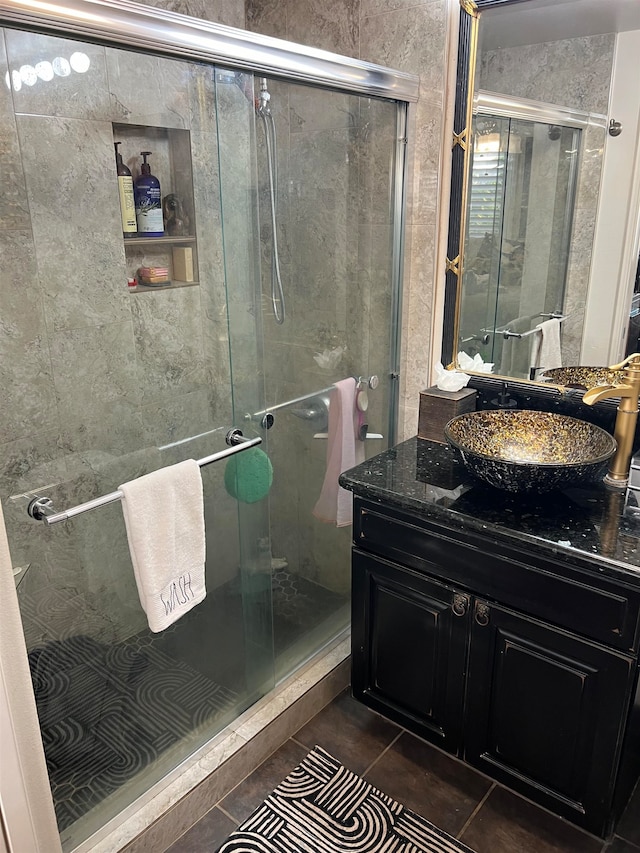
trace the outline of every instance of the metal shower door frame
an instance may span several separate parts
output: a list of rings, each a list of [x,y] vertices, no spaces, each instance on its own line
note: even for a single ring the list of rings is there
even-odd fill
[[[0,20],[5,24],[56,33],[68,37],[82,37],[191,60],[199,60],[250,71],[257,75],[270,76],[314,84],[357,94],[409,102],[417,101],[419,80],[417,76],[330,52],[152,7],[148,7],[125,0],[66,0],[56,5],[33,0],[0,0]]]

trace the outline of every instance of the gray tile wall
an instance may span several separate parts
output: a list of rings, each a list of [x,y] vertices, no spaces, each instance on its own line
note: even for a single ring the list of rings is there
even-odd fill
[[[429,369],[430,330],[432,317],[435,277],[435,248],[442,147],[445,56],[449,2],[445,0],[339,0],[320,10],[318,4],[267,0],[247,0],[247,28],[254,31],[345,54],[420,75],[420,100],[411,114],[410,137],[412,141],[405,262],[400,427],[400,437],[407,437],[416,433],[419,390],[425,386]]]
[[[211,82],[189,74],[186,64],[87,45],[74,45],[89,55],[91,68],[79,87],[79,74],[57,79],[55,95],[24,86],[15,96],[15,112],[7,91],[0,95],[8,181],[0,234],[19,273],[13,290],[29,291],[16,305],[21,346],[7,353],[2,365],[11,364],[10,381],[3,383],[5,460],[4,496],[43,486],[42,465],[54,473],[46,482],[61,482],[51,493],[57,506],[100,494],[118,457],[222,425],[231,416],[219,214],[214,190],[218,164],[208,156],[215,131],[212,115],[198,112],[198,91]],[[314,4],[276,4],[254,0],[246,8],[247,27],[421,74],[421,98],[413,117],[416,144],[409,197],[400,436],[415,433],[418,393],[426,379],[434,274],[434,252],[442,114],[446,0],[417,3],[332,3],[330,16]],[[203,239],[203,215],[198,215],[200,288],[131,297],[122,286],[127,274],[117,220],[117,196],[112,178],[111,121],[123,124],[158,124],[191,130],[192,155],[215,181],[196,183],[196,204],[207,208],[217,239]],[[281,396],[298,391],[289,380],[293,363],[305,387],[329,385],[338,376],[325,377],[312,360],[312,355],[349,337],[351,347],[338,375],[362,372],[370,352],[381,356],[365,366],[378,373],[383,360],[375,330],[388,305],[369,296],[372,279],[384,276],[386,223],[364,217],[355,230],[336,226],[354,222],[347,208],[330,210],[331,188],[323,185],[326,245],[317,247],[346,270],[345,288],[328,315],[321,305],[324,281],[309,280],[297,310],[306,318],[294,347],[278,340],[278,327],[272,333],[279,388],[268,389]],[[311,100],[294,94],[280,119],[296,153],[292,176],[323,138],[323,155],[343,157],[346,143],[357,158],[359,129],[368,123],[336,94]],[[42,551],[54,567],[62,560],[73,566],[79,585],[87,568],[86,548],[74,547],[73,532],[63,538],[58,529],[39,532],[38,537],[58,535],[45,547],[33,546],[33,522],[23,520],[23,503],[5,500],[16,566]],[[376,201],[388,163],[336,172],[328,161],[326,173],[351,182],[347,203],[357,205],[366,193],[364,210],[383,209]],[[245,21],[240,3],[168,0],[149,4],[238,26]],[[30,60],[45,39],[55,54],[65,55],[66,42],[43,36],[8,33],[12,68]],[[324,442],[309,443],[301,434],[300,468],[310,480],[305,493],[313,504],[324,465]],[[283,274],[292,275],[290,249],[300,217],[310,206],[294,195],[285,223]],[[350,304],[367,305],[370,322],[344,327]],[[72,489],[68,479],[78,467],[85,477]],[[64,140],[66,157],[46,140]],[[56,176],[57,191],[46,190],[48,173]],[[27,176],[23,174],[18,145],[23,147]],[[299,371],[299,357],[304,354],[308,369]],[[24,297],[33,303],[33,310],[24,311]],[[90,188],[98,203],[87,204]],[[323,551],[317,541],[308,550]],[[101,468],[90,455],[101,455]]]
[[[0,74],[81,51],[90,59],[88,69],[0,92],[3,182],[0,234],[3,262],[1,300],[4,334],[0,337],[3,415],[0,426],[2,453],[0,485],[13,563],[24,570],[17,576],[19,596],[30,599],[29,613],[43,607],[49,615],[26,629],[32,645],[46,638],[55,598],[75,629],[108,641],[121,639],[144,627],[145,617],[138,605],[120,507],[95,511],[71,523],[48,529],[26,518],[26,492],[46,492],[58,510],[112,490],[128,479],[183,458],[204,456],[220,448],[231,417],[227,321],[221,245],[216,129],[214,120],[212,72],[202,67],[48,36],[5,30],[0,41]],[[202,179],[196,185],[199,286],[136,295],[126,291],[128,270],[121,233],[111,123],[179,128],[191,132],[191,158]],[[238,570],[236,504],[225,493],[221,469],[204,474],[208,532],[216,558],[207,582],[212,589]],[[242,24],[244,10],[237,3],[223,2],[217,12],[230,24]],[[156,448],[216,428],[219,433],[162,453]],[[214,12],[212,5],[188,2],[167,4],[178,11]],[[173,188],[167,178],[168,162],[159,147],[157,161],[165,193]],[[125,158],[137,161],[141,140],[131,136]]]
[[[481,89],[568,107],[579,110],[604,114],[607,110],[615,40],[615,34],[605,34],[481,52],[478,83]]]

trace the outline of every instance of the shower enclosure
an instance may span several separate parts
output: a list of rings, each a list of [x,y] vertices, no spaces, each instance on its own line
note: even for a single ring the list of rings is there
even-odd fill
[[[312,514],[325,474],[328,411],[334,382],[354,375],[369,398],[360,433],[368,456],[393,442],[395,427],[402,184],[406,102],[415,98],[415,78],[268,39],[128,3],[101,3],[98,24],[92,0],[76,0],[48,15],[22,2],[3,0],[0,50],[5,179],[0,220],[3,326],[2,505],[8,537],[13,571],[54,806],[64,850],[72,850],[145,793],[349,625],[349,529],[322,524]],[[52,525],[27,515],[33,498],[47,499],[60,512],[111,492],[126,481],[187,458],[200,459],[222,450],[230,427],[259,438],[273,468],[269,494],[236,500],[223,461],[202,467],[207,545],[206,600],[163,632],[151,634],[139,603],[119,501]],[[113,143],[135,176],[147,150],[165,202],[165,236],[123,238]],[[170,280],[144,286],[141,269]]]

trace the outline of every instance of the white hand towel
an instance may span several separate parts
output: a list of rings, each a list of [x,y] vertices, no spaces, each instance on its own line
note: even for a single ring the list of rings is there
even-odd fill
[[[335,383],[335,387],[330,394],[326,472],[320,496],[313,510],[313,515],[320,520],[340,527],[352,524],[352,494],[341,487],[338,482],[340,474],[364,460],[364,442],[356,440],[358,421],[358,412],[356,408],[356,380],[352,377]]]
[[[560,335],[560,319],[552,318],[536,326],[537,334],[534,335],[531,350],[531,367],[536,368],[551,369],[561,367],[562,365]]]
[[[123,493],[122,505],[131,556],[141,605],[147,616],[150,630],[156,633],[162,631],[204,599],[206,594],[204,565],[205,561],[205,537],[202,481],[199,466],[195,460],[187,460],[175,465],[163,468],[119,486]]]

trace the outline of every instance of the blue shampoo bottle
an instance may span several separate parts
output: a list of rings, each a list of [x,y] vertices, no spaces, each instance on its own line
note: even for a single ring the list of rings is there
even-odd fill
[[[146,158],[153,152],[147,151],[142,151],[143,163],[141,167],[141,174],[135,179],[134,184],[135,207],[138,235],[148,237],[159,237],[164,236],[164,227],[161,203],[161,191],[159,179],[151,174],[151,168]]]

